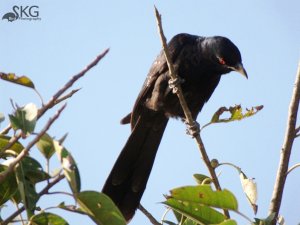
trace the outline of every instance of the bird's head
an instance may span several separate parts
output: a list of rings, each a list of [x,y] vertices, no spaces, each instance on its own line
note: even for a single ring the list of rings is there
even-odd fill
[[[215,65],[217,65],[219,70],[225,72],[223,73],[227,73],[231,71],[235,71],[241,74],[247,78],[248,78],[247,73],[243,66],[240,52],[238,48],[227,38],[219,36],[213,36],[215,37],[210,37],[205,39],[206,45],[205,43],[206,48],[210,53],[210,60],[212,60]]]

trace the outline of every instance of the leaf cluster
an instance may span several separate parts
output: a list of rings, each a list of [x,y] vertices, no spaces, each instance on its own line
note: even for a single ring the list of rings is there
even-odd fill
[[[91,68],[97,64],[104,56],[108,51],[107,49],[103,54],[99,55],[95,60],[82,71],[71,79],[63,88],[59,90],[47,104],[42,103],[40,110],[35,103],[31,103],[21,106],[12,102],[13,106],[13,113],[8,115],[9,125],[0,134],[0,208],[11,205],[16,205],[15,212],[9,216],[0,216],[1,225],[17,222],[30,225],[47,225],[52,224],[65,225],[69,223],[62,216],[52,212],[53,209],[61,209],[88,216],[97,224],[103,225],[108,224],[124,225],[126,223],[121,213],[109,197],[102,193],[90,190],[81,190],[81,182],[79,169],[74,158],[69,150],[63,145],[66,135],[60,139],[53,138],[47,131],[52,124],[59,116],[65,106],[61,107],[55,115],[46,123],[41,131],[36,131],[36,126],[44,112],[59,104],[72,96],[78,89],[72,91],[64,96],[60,96]],[[0,79],[29,88],[33,89],[38,93],[32,80],[26,76],[18,76],[13,73],[0,73]],[[74,200],[76,204],[68,204],[58,201],[56,205],[51,205],[47,207],[40,206],[40,199],[49,194],[64,194]],[[70,188],[70,192],[63,191],[50,192],[51,188],[64,179],[68,182]],[[30,152],[38,150],[45,159],[46,165],[42,166]],[[50,165],[56,154],[61,166],[57,168],[51,168]],[[0,112],[0,124],[5,120],[5,115]],[[26,147],[23,143],[27,139],[33,139]],[[52,174],[48,171],[57,171]]]

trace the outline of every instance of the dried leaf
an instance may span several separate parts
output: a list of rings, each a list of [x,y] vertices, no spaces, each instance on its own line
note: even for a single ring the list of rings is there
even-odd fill
[[[252,207],[255,214],[257,213],[257,209],[258,207],[256,203],[257,201],[257,186],[253,179],[246,178],[248,177],[241,171],[240,174],[240,178],[243,190],[246,195],[247,198]]]
[[[29,77],[23,76],[19,77],[17,76],[13,73],[0,73],[0,78],[6,81],[7,81],[24,86],[35,89],[34,83],[28,78]]]
[[[263,105],[257,106],[250,109],[246,109],[246,111],[244,114],[241,105],[236,105],[233,107],[228,107],[230,108],[222,107],[220,108],[216,111],[211,119],[211,121],[202,127],[203,130],[203,128],[215,123],[226,123],[234,121],[241,120],[254,115],[262,109],[263,109]],[[225,112],[229,112],[230,114],[231,115],[227,118],[220,118]]]

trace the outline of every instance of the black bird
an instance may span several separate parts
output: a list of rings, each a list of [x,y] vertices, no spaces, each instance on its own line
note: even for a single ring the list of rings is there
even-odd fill
[[[147,183],[154,161],[161,140],[166,126],[170,117],[180,118],[185,121],[184,114],[177,97],[172,91],[168,84],[169,78],[168,66],[162,50],[150,69],[150,70],[131,113],[121,120],[122,124],[130,123],[132,131],[114,166],[107,179],[102,191],[110,197],[119,208],[127,221],[132,218],[139,204]],[[171,59],[182,82],[181,86],[186,100],[194,120],[203,107],[204,103],[208,101],[219,82],[221,75],[228,73],[232,71],[236,71],[247,77],[238,48],[228,39],[220,36],[208,37],[204,37],[182,33],[174,36],[168,44],[168,48],[170,52]]]

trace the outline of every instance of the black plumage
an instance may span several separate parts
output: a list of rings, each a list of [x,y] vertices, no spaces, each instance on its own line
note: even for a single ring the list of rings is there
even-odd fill
[[[103,188],[103,192],[109,196],[120,209],[127,221],[132,218],[138,206],[146,186],[163,133],[170,117],[180,118],[185,120],[183,111],[179,103],[177,96],[173,94],[168,84],[169,76],[168,68],[165,57],[163,52],[161,52],[151,67],[147,77],[133,108],[132,112],[121,121],[122,124],[130,123],[132,131],[113,168]],[[203,37],[187,34],[179,34],[172,38],[168,45],[172,61],[176,69],[177,74],[183,81],[181,86],[188,105],[194,119],[196,119],[204,104],[208,101],[219,82],[222,75],[233,71],[237,71],[247,77],[246,71],[244,70],[240,53],[237,47],[227,38],[218,36],[210,37]]]

